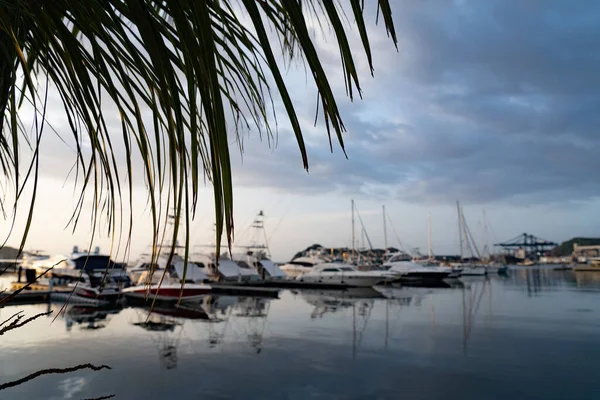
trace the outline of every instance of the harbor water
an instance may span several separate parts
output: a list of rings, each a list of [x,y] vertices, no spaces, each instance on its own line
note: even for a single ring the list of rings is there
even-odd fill
[[[67,373],[47,374],[0,391],[0,399],[86,399],[112,396],[116,399],[519,399],[600,399],[597,366],[600,355],[600,273],[579,273],[541,268],[513,268],[507,276],[472,277],[441,288],[406,287],[380,290],[365,289],[345,291],[285,290],[275,299],[210,296],[179,308],[156,307],[151,314],[147,308],[101,309],[72,305],[61,311],[62,304],[47,304],[10,306],[0,309],[0,322],[22,310],[26,318],[51,309],[53,313],[0,336],[0,384],[11,383],[42,369],[66,368],[88,363],[111,368],[98,370],[80,369]]]

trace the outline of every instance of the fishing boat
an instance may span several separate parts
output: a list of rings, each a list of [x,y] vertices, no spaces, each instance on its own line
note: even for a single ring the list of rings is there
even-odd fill
[[[398,277],[394,274],[391,274],[385,271],[358,271],[349,264],[337,263],[323,263],[314,266],[311,270],[296,277],[296,281],[311,283],[321,283],[331,285],[338,285],[348,287],[370,287],[379,284],[392,281]]]
[[[254,268],[258,275],[263,279],[281,279],[287,277],[286,273],[277,266],[271,259],[267,241],[266,232],[264,228],[264,212],[260,211],[251,226],[254,231],[254,237],[248,246],[240,246],[243,251],[233,253],[232,258],[240,267],[251,269]]]
[[[196,246],[196,250],[204,248],[206,250],[197,250],[190,255],[190,260],[213,281],[234,281],[243,282],[260,280],[260,276],[253,267],[247,264],[243,264],[237,263],[229,257],[226,253],[219,256],[218,261],[215,252],[206,248],[214,249],[212,245],[207,246]]]

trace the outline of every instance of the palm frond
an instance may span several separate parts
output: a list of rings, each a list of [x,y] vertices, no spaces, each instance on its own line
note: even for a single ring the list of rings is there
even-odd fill
[[[361,1],[349,0],[355,25],[344,23],[343,5],[333,0],[183,0],[173,1],[129,0],[91,0],[84,3],[70,0],[0,0],[0,167],[16,193],[15,209],[26,184],[37,186],[39,145],[43,129],[46,90],[54,90],[60,96],[76,149],[76,171],[81,180],[80,195],[71,223],[77,225],[86,196],[92,195],[94,225],[101,214],[106,216],[110,235],[123,228],[115,212],[126,205],[132,209],[133,153],[139,154],[142,160],[153,224],[154,249],[158,245],[170,206],[175,209],[173,238],[177,237],[180,221],[184,219],[186,232],[196,207],[200,184],[206,176],[214,188],[217,254],[223,233],[230,244],[233,237],[233,203],[229,135],[239,135],[242,130],[253,128],[261,135],[272,136],[273,92],[279,94],[297,141],[304,169],[309,167],[301,126],[271,41],[278,40],[285,56],[303,59],[317,87],[321,113],[330,139],[334,134],[342,150],[344,126],[334,94],[307,24],[307,13],[312,11],[319,23],[331,27],[339,46],[341,65],[348,96],[361,92],[355,58],[347,31],[356,28],[372,72],[373,62]],[[36,112],[31,173],[21,177],[20,147],[27,137],[18,116],[24,97]],[[397,41],[388,0],[378,0],[378,11],[393,42]],[[106,105],[117,108],[120,118],[120,132],[108,127]],[[115,149],[121,141],[127,155],[126,176],[121,175]],[[29,227],[35,202],[35,195],[30,204]],[[50,89],[39,88],[38,82],[49,82]],[[83,142],[89,143],[89,150],[83,151]]]

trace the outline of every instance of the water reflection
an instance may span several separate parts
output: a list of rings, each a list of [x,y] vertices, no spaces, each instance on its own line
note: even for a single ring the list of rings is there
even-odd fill
[[[122,307],[106,308],[83,306],[69,306],[64,312],[64,319],[67,331],[70,331],[75,326],[82,330],[98,330],[106,327],[110,320],[110,316],[113,314],[118,314],[122,309]]]
[[[153,309],[143,304],[127,304],[123,309],[104,309],[75,306],[67,308],[62,320],[48,326],[51,319],[36,321],[36,326],[18,337],[6,335],[0,345],[13,380],[34,369],[28,360],[38,356],[41,367],[89,362],[109,365],[116,371],[68,375],[69,380],[85,382],[74,398],[90,397],[111,387],[120,399],[154,398],[367,398],[396,399],[403,393],[409,398],[570,398],[596,398],[595,359],[600,353],[596,344],[600,329],[600,274],[554,271],[550,268],[515,268],[506,276],[472,277],[454,281],[442,287],[383,287],[375,289],[283,291],[279,299],[209,295],[177,306],[158,304]],[[7,392],[3,397],[14,399],[61,398],[60,377],[54,384],[49,380],[28,382],[27,390]],[[26,350],[31,352],[26,360],[11,355]],[[26,313],[33,313],[46,306],[25,306]],[[120,383],[119,376],[128,376],[128,383]]]

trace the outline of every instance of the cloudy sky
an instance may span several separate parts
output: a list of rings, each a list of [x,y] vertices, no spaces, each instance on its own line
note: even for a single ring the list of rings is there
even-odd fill
[[[458,253],[456,200],[460,200],[475,237],[483,238],[483,209],[487,215],[490,242],[504,241],[524,232],[559,242],[575,236],[600,236],[598,221],[600,186],[600,137],[596,132],[600,124],[600,9],[594,1],[545,1],[392,0],[399,43],[397,52],[382,26],[375,26],[375,9],[368,10],[375,68],[372,79],[354,36],[364,98],[353,102],[344,98],[344,85],[334,38],[315,31],[315,40],[340,103],[347,133],[344,137],[348,160],[336,144],[331,154],[323,122],[313,126],[316,92],[301,66],[292,65],[287,77],[305,131],[310,165],[309,173],[304,172],[295,140],[285,124],[281,124],[275,147],[251,133],[243,137],[244,155],[234,154],[235,213],[238,244],[250,240],[249,225],[255,213],[262,209],[267,214],[266,225],[273,258],[282,262],[307,245],[350,246],[350,200],[354,199],[374,247],[383,247],[382,204],[389,210],[388,243],[427,248],[427,214],[431,213],[433,251],[437,254]],[[74,244],[87,245],[90,229],[82,226],[74,233],[65,228],[75,203],[72,184],[64,183],[73,160],[73,152],[55,138],[47,137],[36,219],[26,247],[66,253]],[[191,238],[197,244],[210,242],[214,217],[209,187],[202,194]],[[143,199],[143,180],[135,188],[139,206],[134,209],[136,221],[132,252],[137,255],[149,242],[150,218]],[[107,250],[111,240],[101,234],[95,242]],[[59,110],[53,116],[55,125],[61,126]],[[7,243],[18,244],[15,233]]]

